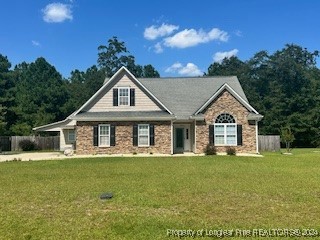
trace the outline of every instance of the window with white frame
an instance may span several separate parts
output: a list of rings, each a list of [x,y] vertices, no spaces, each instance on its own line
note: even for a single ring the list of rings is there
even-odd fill
[[[214,128],[214,142],[216,146],[236,146],[237,144],[237,126],[235,120],[233,116],[227,113],[223,113],[218,116],[215,121]]]
[[[75,130],[73,129],[69,129],[68,132],[68,142],[75,142]]]
[[[119,106],[123,105],[121,106],[126,106],[130,105],[130,92],[129,88],[125,87],[122,87],[118,89],[118,104]]]
[[[150,145],[149,138],[149,124],[139,124],[138,127],[138,146],[148,146]]]
[[[99,125],[99,146],[110,146],[110,125],[102,124],[104,125]]]

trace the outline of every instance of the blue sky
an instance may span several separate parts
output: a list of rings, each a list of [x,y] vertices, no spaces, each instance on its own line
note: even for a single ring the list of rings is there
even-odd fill
[[[0,53],[8,57],[13,66],[23,61],[31,62],[39,57],[43,57],[51,64],[65,77],[69,77],[72,70],[78,69],[83,71],[97,63],[98,45],[107,45],[107,40],[114,36],[125,42],[127,48],[136,59],[136,63],[141,65],[152,64],[159,72],[161,76],[189,76],[202,75],[213,61],[220,61],[224,57],[237,56],[242,60],[247,60],[260,50],[266,50],[270,53],[282,49],[286,43],[295,43],[311,51],[320,50],[320,20],[319,16],[320,6],[320,1],[314,0],[218,0],[204,0],[192,1],[172,0],[132,1],[75,0],[37,1],[14,0],[6,1],[2,0],[0,11],[1,18],[0,29]]]

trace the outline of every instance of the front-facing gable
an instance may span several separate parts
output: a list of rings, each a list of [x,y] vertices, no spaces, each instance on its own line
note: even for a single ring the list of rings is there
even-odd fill
[[[147,92],[134,76],[127,70],[123,67],[105,84],[102,87],[97,93],[81,110],[83,112],[111,112],[152,111],[161,111],[166,110],[151,94]],[[128,105],[121,105],[120,102],[119,96],[121,90],[125,90],[128,97]]]
[[[225,83],[199,108],[195,113],[195,115],[196,115],[204,111],[219,95],[225,91],[229,92],[237,101],[241,104],[250,112],[255,114],[259,114],[248,102],[247,100],[242,97],[232,88],[226,83]]]

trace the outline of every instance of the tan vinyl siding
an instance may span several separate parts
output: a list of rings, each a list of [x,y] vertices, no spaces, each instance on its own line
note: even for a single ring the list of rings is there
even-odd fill
[[[120,78],[112,88],[107,88],[96,101],[91,104],[84,109],[85,111],[92,112],[116,111],[157,111],[161,110],[135,83],[126,75],[121,75]],[[113,88],[117,88],[120,87],[127,87],[135,89],[135,106],[113,106]]]

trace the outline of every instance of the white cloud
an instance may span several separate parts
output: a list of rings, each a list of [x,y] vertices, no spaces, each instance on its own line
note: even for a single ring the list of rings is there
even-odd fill
[[[234,50],[223,52],[218,52],[214,54],[213,58],[214,62],[218,62],[221,63],[223,59],[233,57],[231,56],[236,56],[239,51],[237,50],[239,49],[232,49]]]
[[[203,75],[203,73],[195,64],[191,63],[187,63],[186,67],[185,65],[184,67],[180,62],[176,62],[171,66],[166,69],[165,72],[170,73],[178,73],[179,75],[190,76],[198,76]]]
[[[213,40],[224,42],[228,41],[229,37],[228,33],[217,28],[213,28],[210,32],[206,32],[201,29],[197,31],[198,30],[192,29],[186,29],[177,33],[174,35],[170,37],[165,38],[164,41],[164,45],[168,47],[175,48],[185,48],[195,46],[202,43],[206,43],[210,41],[215,41]]]
[[[32,40],[31,43],[32,41],[32,45],[38,47],[42,45],[37,41],[33,40]]]
[[[50,3],[52,4],[48,4],[43,10],[42,8],[43,15],[43,19],[45,22],[52,23],[57,23],[62,22],[66,20],[72,20],[73,18],[71,9],[71,5],[67,4],[57,3]]]
[[[144,33],[144,37],[149,40],[154,40],[160,37],[168,36],[169,35],[174,32],[174,31],[179,29],[179,26],[167,24],[161,23],[163,24],[159,27],[153,25],[145,29]]]
[[[162,53],[163,51],[163,50],[162,46],[160,42],[158,42],[158,43],[154,45],[154,50],[155,48],[154,52],[157,53]]]

